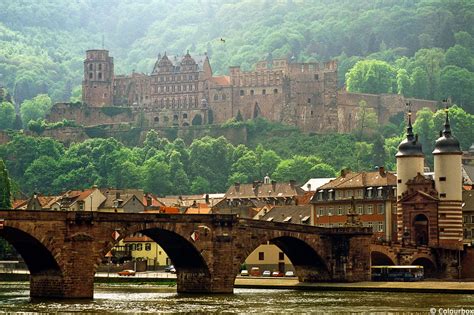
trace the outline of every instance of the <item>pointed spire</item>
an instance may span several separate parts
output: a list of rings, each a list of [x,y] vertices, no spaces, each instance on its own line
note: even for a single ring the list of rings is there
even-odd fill
[[[408,112],[407,136],[400,144],[398,148],[398,153],[397,151],[396,157],[409,156],[420,156],[420,157],[424,156],[421,144],[418,140],[418,136],[413,134],[413,128],[411,118],[412,113],[411,110],[411,104],[408,102],[406,105]]]
[[[446,116],[444,125],[444,129],[441,133],[439,138],[436,140],[435,147],[433,154],[462,154],[459,141],[455,138],[452,134],[449,118],[449,100],[442,100],[445,105],[445,110]]]
[[[413,141],[415,139],[414,135],[413,130],[411,119],[412,114],[411,109],[409,109],[408,113],[408,117],[407,134],[407,138],[409,141]]]
[[[451,137],[451,131],[449,119],[449,105],[447,101],[448,100],[443,100],[443,103],[445,103],[445,111],[446,115],[444,127],[443,134],[446,138]]]

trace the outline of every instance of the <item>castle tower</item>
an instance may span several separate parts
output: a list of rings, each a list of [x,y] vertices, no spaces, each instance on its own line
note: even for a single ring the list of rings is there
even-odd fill
[[[91,106],[97,107],[106,106],[111,106],[113,103],[113,91],[114,67],[113,58],[109,56],[109,52],[106,50],[88,50],[86,53],[86,58],[84,61],[84,79],[82,83],[83,102]]]
[[[397,201],[401,199],[403,193],[407,192],[407,182],[415,177],[419,174],[424,175],[424,155],[422,151],[422,146],[420,142],[418,142],[418,137],[413,134],[413,129],[411,121],[411,111],[409,111],[408,116],[407,137],[400,144],[396,155],[397,167]],[[403,216],[402,205],[397,202],[397,240],[401,240],[404,232],[406,228],[403,224]]]
[[[446,118],[444,128],[440,136],[436,141],[435,148],[433,152],[434,158],[435,187],[439,194],[438,219],[439,246],[444,248],[457,249],[462,248],[462,167],[461,163],[462,153],[459,142],[452,134],[448,114],[448,108],[446,108]]]

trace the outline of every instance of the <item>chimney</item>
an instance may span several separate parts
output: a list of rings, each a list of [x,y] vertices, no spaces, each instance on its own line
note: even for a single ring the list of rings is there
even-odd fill
[[[311,185],[309,182],[307,185],[307,191],[311,191]]]
[[[151,199],[150,195],[147,194],[146,197],[146,205],[147,207],[151,207],[152,205],[152,197]]]
[[[120,199],[120,192],[116,192],[116,199]]]
[[[380,176],[384,177],[386,176],[386,172],[383,166],[382,166],[378,168],[379,170],[379,172]]]
[[[274,180],[271,181],[273,191],[276,191],[276,186],[277,182]]]
[[[234,184],[236,192],[240,192],[240,183],[239,182],[235,182]]]
[[[341,178],[342,177],[346,177],[347,174],[350,173],[350,169],[346,168],[347,169],[342,169],[340,173]]]
[[[209,204],[210,203],[209,198],[209,194],[206,194],[205,196],[205,200],[206,204]]]

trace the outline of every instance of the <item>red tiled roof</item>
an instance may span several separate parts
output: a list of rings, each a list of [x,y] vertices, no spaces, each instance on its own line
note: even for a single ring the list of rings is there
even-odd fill
[[[12,206],[13,209],[16,209],[23,206],[27,206],[26,205],[28,201],[29,200],[14,200]]]
[[[340,176],[324,185],[318,188],[321,189],[346,188],[357,188],[371,186],[379,186],[396,185],[396,177],[394,174],[387,172],[382,176],[378,171],[374,172],[352,172],[348,173],[344,176]]]
[[[225,86],[230,85],[230,77],[228,76],[216,76],[211,78],[211,81],[216,84]]]

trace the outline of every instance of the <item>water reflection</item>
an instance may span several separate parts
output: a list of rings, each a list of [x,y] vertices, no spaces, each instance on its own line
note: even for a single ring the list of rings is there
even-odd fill
[[[464,309],[474,308],[474,297],[470,295],[454,295],[402,293],[346,292],[320,291],[269,290],[261,289],[235,289],[235,294],[213,295],[177,294],[175,288],[146,285],[96,285],[95,290],[94,300],[30,300],[29,296],[28,283],[0,283],[0,312],[12,313],[17,312],[29,312],[52,313],[50,312],[100,314],[109,313],[120,314],[143,313],[222,313],[226,314],[239,313],[284,313],[288,314],[303,313],[340,313],[421,312],[427,314],[431,307],[439,308]]]

